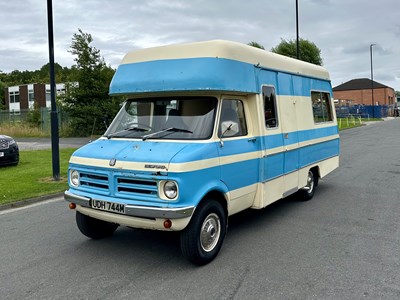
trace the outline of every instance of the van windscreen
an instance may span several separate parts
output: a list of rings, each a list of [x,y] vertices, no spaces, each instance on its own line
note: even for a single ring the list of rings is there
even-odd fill
[[[111,138],[176,139],[190,140],[195,139],[209,139],[212,134],[217,103],[217,99],[213,97],[196,97],[192,96],[188,97],[181,96],[179,97],[164,97],[148,98],[128,99],[124,104],[119,112],[103,136]]]

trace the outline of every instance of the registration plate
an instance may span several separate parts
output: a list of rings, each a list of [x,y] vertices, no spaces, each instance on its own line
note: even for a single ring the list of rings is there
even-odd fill
[[[0,152],[0,157],[3,157],[4,156],[4,152]]]
[[[91,207],[95,209],[112,212],[116,213],[125,214],[125,206],[124,204],[116,203],[100,200],[92,200],[91,203]]]

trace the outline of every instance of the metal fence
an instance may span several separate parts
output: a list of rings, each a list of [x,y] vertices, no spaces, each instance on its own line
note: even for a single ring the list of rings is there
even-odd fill
[[[51,108],[41,108],[37,110],[31,110],[27,109],[18,111],[10,111],[4,110],[0,111],[0,125],[5,123],[9,124],[16,123],[29,123],[34,119],[38,126],[42,132],[50,133],[51,129]],[[57,113],[58,115],[59,129],[62,129],[66,127],[68,123],[68,115],[64,112],[62,110],[58,110]],[[34,117],[33,114],[37,114]]]
[[[395,110],[393,105],[380,105],[374,106],[368,105],[370,106],[364,105],[356,105],[352,106],[344,106],[336,107],[336,113],[338,118],[347,118],[349,115],[364,118],[385,118],[390,116],[394,116]]]

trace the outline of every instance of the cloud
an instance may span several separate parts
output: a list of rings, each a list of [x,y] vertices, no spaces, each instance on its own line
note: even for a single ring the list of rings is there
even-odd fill
[[[281,38],[288,39],[296,39],[296,14],[294,1],[266,1],[258,0],[236,1],[221,0],[217,1],[205,0],[159,0],[137,1],[126,0],[110,1],[86,0],[53,0],[55,60],[64,66],[71,66],[74,57],[68,52],[73,34],[80,28],[85,32],[92,34],[94,40],[93,45],[100,50],[107,63],[116,68],[126,51],[167,44],[216,39],[225,39],[245,43],[255,41],[270,49],[280,43]],[[301,0],[299,4],[299,24],[300,36],[313,42],[320,48],[325,67],[330,71],[333,85],[358,77],[369,77],[370,68],[369,47],[370,43],[377,43],[373,48],[374,68],[376,72],[375,79],[400,91],[400,67],[397,62],[400,55],[399,39],[400,35],[400,26],[398,20],[398,0],[365,1],[359,0]],[[0,70],[8,72],[13,70],[38,69],[48,61],[47,28],[47,13],[45,1],[27,0],[14,0],[0,2],[0,18],[2,25],[0,51]]]

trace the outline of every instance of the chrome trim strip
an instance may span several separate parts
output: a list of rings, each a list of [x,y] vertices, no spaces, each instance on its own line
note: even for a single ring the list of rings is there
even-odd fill
[[[282,197],[284,198],[292,194],[293,194],[299,190],[296,188],[292,188],[294,189],[289,189],[291,190],[284,192],[286,193],[283,193]]]
[[[177,208],[164,208],[158,207],[140,206],[125,204],[125,213],[124,215],[136,217],[153,218],[163,218],[174,219],[185,218],[190,217],[193,213],[196,207],[192,206]],[[64,196],[65,200],[86,207],[91,208],[91,205],[90,205],[92,198],[75,195],[69,192],[70,191],[65,191]],[[93,200],[99,200],[106,201],[108,200],[97,199]]]

